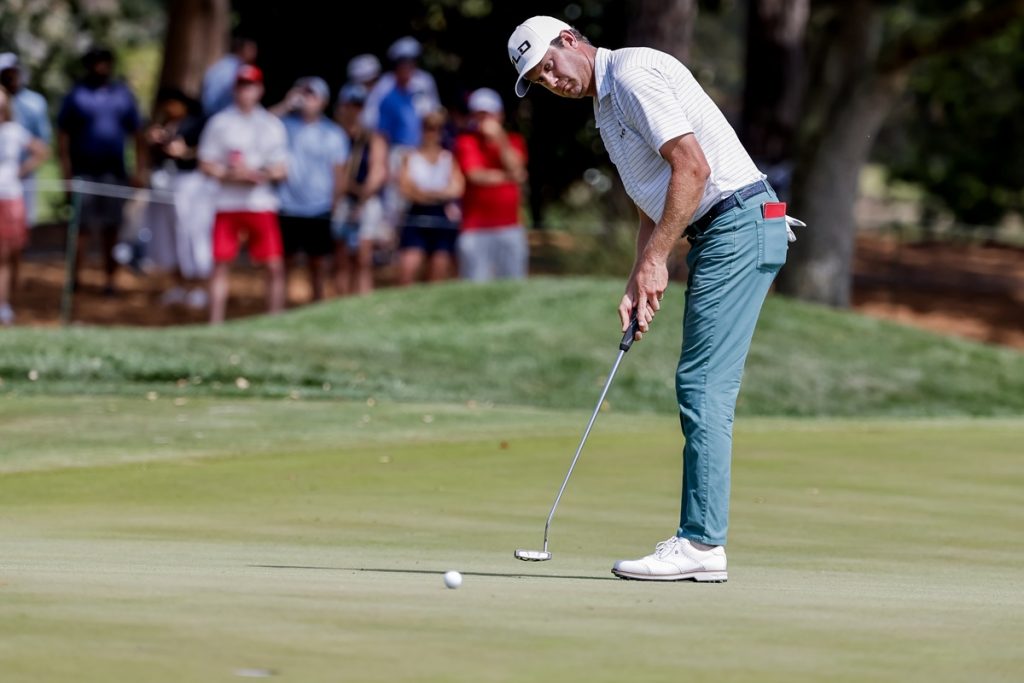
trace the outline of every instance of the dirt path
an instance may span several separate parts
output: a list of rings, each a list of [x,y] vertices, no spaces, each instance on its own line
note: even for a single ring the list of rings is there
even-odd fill
[[[867,234],[860,236],[855,263],[854,308],[868,314],[981,341],[1024,349],[1024,249],[1001,246],[941,244],[901,245],[894,240]],[[124,268],[118,276],[119,294],[113,297],[102,296],[99,269],[95,263],[83,270],[83,286],[76,295],[72,321],[79,324],[156,326],[205,322],[206,312],[180,306],[163,306],[159,298],[169,283],[164,277],[137,274]],[[51,246],[28,255],[21,269],[21,284],[16,301],[19,324],[43,326],[60,325],[60,303],[64,272],[60,252]],[[253,268],[239,266],[233,276],[228,318],[258,314],[264,311],[262,274]],[[289,306],[298,306],[310,301],[310,292],[303,269],[292,274],[289,281]],[[394,276],[387,268],[379,273],[379,287],[392,286]]]

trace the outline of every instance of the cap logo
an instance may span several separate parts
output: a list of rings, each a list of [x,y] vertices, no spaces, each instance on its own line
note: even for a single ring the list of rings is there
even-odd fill
[[[523,41],[523,43],[519,45],[517,49],[520,54],[512,60],[517,65],[527,51],[531,48],[531,43],[528,41]]]

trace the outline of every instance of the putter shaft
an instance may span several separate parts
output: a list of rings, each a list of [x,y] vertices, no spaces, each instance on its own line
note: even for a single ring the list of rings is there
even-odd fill
[[[554,515],[561,498],[591,430],[604,401],[619,366],[628,348],[620,350],[602,391],[573,458],[553,504],[545,525],[543,551],[547,553],[549,529]]]

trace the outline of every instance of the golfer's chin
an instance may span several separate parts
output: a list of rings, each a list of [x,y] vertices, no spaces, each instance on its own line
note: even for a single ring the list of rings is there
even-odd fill
[[[554,91],[557,96],[569,99],[577,99],[581,98],[583,91],[582,87],[578,84],[573,84],[561,90]]]

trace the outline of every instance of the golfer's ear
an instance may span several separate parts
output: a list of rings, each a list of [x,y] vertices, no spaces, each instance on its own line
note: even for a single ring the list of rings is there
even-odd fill
[[[576,38],[572,32],[568,30],[562,29],[559,35],[561,39],[563,46],[575,48],[578,44]]]

